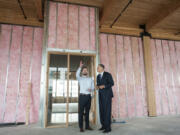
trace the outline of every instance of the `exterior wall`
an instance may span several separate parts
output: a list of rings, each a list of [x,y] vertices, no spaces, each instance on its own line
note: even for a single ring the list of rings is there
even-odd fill
[[[28,83],[31,79],[32,85],[32,93],[30,109],[30,122],[32,123],[38,121],[39,105],[40,84],[41,62],[42,40],[43,32],[43,28],[28,27],[24,26],[8,25],[0,24],[1,28],[0,39],[0,123],[19,122],[25,122],[26,110],[26,105],[28,89]]]
[[[113,77],[115,82],[115,86],[113,87],[114,97],[113,99],[112,114],[115,119],[126,118],[138,117],[147,116],[146,90],[145,81],[144,63],[143,58],[142,42],[140,38],[134,37],[117,35],[105,34],[100,34],[100,62],[104,64],[105,66],[105,70],[111,73]]]
[[[48,29],[48,48],[71,49],[69,50],[89,50],[94,51],[96,50],[95,43],[95,35],[96,37],[95,30],[96,29],[95,22],[95,8],[91,7],[80,6],[76,5],[60,3],[52,2],[50,2],[49,9],[49,17],[48,24],[49,22]]]
[[[151,41],[152,59],[153,71],[156,100],[157,111],[157,115],[171,115],[180,114],[180,42],[176,41],[160,40],[156,39],[152,39]]]

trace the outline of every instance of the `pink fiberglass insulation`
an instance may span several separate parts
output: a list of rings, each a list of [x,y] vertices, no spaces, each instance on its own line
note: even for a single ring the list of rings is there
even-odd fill
[[[32,76],[32,92],[31,101],[30,122],[32,122],[33,123],[38,121],[40,100],[40,91],[39,93],[40,88],[41,68],[42,48],[43,40],[43,29],[39,28],[35,28],[37,29],[34,29],[34,34],[32,56],[32,70],[31,68]]]
[[[96,49],[95,45],[96,37],[96,25],[95,21],[96,21],[95,13],[95,8],[91,7],[82,6],[70,4],[51,2],[50,1],[49,7],[49,11],[48,30],[48,47],[51,48],[65,49],[76,50],[90,50],[95,51]]]
[[[173,81],[172,83],[172,78],[171,74],[172,76],[171,64],[169,52],[169,44],[171,43],[166,40],[162,40],[162,47],[164,59],[164,64],[165,78],[165,82],[167,90],[168,101],[169,105],[169,113],[171,114],[175,114],[175,105],[174,94],[174,90],[172,86],[174,85],[172,85]]]
[[[177,101],[177,110],[179,115],[180,113],[180,42],[176,41],[174,46],[175,48],[175,52],[174,52],[176,56],[175,61],[176,59],[176,66],[177,70],[175,71],[178,71],[174,74],[176,74],[175,79],[175,84],[176,92],[176,96],[175,94]]]
[[[124,43],[125,59],[125,63],[126,73],[127,85],[128,83],[127,88],[127,94],[128,110],[128,116],[130,117],[134,117],[136,112],[135,104],[134,89],[134,82],[133,78],[134,80],[133,69],[132,61],[131,44],[131,37],[127,36],[125,36],[124,39]]]
[[[126,80],[123,78],[125,78],[124,57],[124,51],[123,47],[124,49],[123,40],[123,36],[118,35],[117,37],[116,35],[117,55],[116,53],[117,57],[117,85],[119,89],[119,117],[122,118],[126,118],[128,116],[127,113],[127,107],[126,90]]]
[[[143,116],[143,98],[141,86],[141,77],[140,62],[139,52],[138,39],[137,37],[132,37],[131,39],[132,55],[133,68],[134,76],[134,87],[135,91],[134,92],[135,96],[136,108],[136,115],[139,116]]]
[[[6,84],[6,80],[8,69],[8,59],[10,46],[11,34],[11,26],[7,25],[1,25],[1,29],[0,42],[0,123],[4,122],[3,121],[2,117],[5,105],[4,103],[4,99],[6,92],[5,94]]]
[[[27,94],[28,96],[28,84],[30,80],[31,64],[32,47],[33,33],[33,28],[29,27],[25,27],[24,30],[23,35],[22,52],[21,70],[20,83],[20,87],[19,96],[20,94],[19,101],[17,117],[17,121],[19,122],[23,122],[25,120],[26,114]]]
[[[86,7],[80,6],[79,11],[80,9],[79,14],[79,19],[80,23],[79,21],[80,27],[79,25],[80,29],[79,37],[80,35],[79,40],[80,40],[79,43],[79,48],[82,50],[89,50],[89,42],[90,44],[89,39],[89,19],[88,15],[89,17],[89,12],[88,7]]]
[[[108,50],[108,45],[107,38],[107,34],[101,34],[100,39],[100,63],[103,63],[105,66],[106,71],[109,71],[109,65]]]
[[[179,54],[178,49],[180,45],[178,41],[172,41],[155,39],[151,39],[151,48],[152,60],[153,72],[154,86],[155,90],[157,114],[160,115],[172,115],[179,114],[179,104],[180,100],[179,96],[180,94],[179,89],[180,85],[179,78],[180,74],[179,73],[179,59],[180,55]]]
[[[31,79],[32,87],[31,105],[30,116],[30,122],[38,122],[39,106],[40,82],[41,66],[42,40],[43,32],[42,34],[43,29],[41,28],[30,27],[11,25],[1,25],[0,48],[0,64],[0,78],[1,78],[0,83],[0,97],[1,95],[0,102],[0,108],[1,120],[0,118],[1,123],[18,122],[25,122],[26,106],[27,97],[28,89],[28,84]]]
[[[180,104],[179,106],[180,100],[180,94],[179,90],[180,86],[180,82],[179,78],[180,74],[179,68],[178,57],[177,49],[175,48],[177,48],[175,44],[180,42],[173,42],[171,41],[169,45],[170,57],[172,72],[172,77],[174,93],[175,107],[177,109],[175,109],[178,114],[180,113]]]
[[[96,42],[96,26],[95,19],[96,21],[95,14],[95,8],[90,8],[89,10],[90,14],[89,12],[90,16],[90,25],[89,23],[90,29],[90,50],[96,50],[96,46],[94,45],[96,45],[95,40]]]
[[[117,78],[116,74],[117,72],[116,57],[117,59],[116,53],[117,55],[116,50],[116,40],[114,35],[109,35],[108,38],[108,46],[109,50],[108,53],[109,51],[108,57],[109,55],[108,59],[109,57],[108,61],[109,59],[109,69],[111,72],[112,76],[114,80],[114,83],[117,84]],[[112,104],[113,106],[112,111],[112,115],[114,118],[118,118],[119,112],[119,104],[117,104],[119,101],[118,95],[119,97],[118,88],[116,84],[113,88],[114,98],[112,100]]]
[[[10,58],[9,69],[8,78],[6,94],[6,100],[5,109],[4,122],[15,122],[16,106],[17,97],[18,87],[18,78],[19,72],[20,58],[21,48],[22,32],[23,30],[21,26],[13,26],[12,32],[12,40],[10,52]]]
[[[67,30],[68,32],[67,25],[68,18],[67,14],[68,10],[68,5],[66,4],[60,4],[62,3],[58,4],[58,10],[55,10],[58,12],[57,15],[58,13],[57,18],[58,16],[57,21],[57,33],[56,32],[54,29],[49,28],[49,33],[52,32],[58,34],[57,35],[53,37],[55,38],[55,37],[57,38],[56,41],[57,44],[56,47],[62,49],[66,49],[67,47]],[[49,22],[53,23],[52,20],[49,20]],[[49,46],[50,44],[47,45],[50,47],[52,46]],[[51,6],[51,3],[50,4]],[[55,22],[54,23],[55,25]]]
[[[68,13],[69,11],[69,16],[68,21],[69,19],[68,28],[68,32],[69,30],[68,35],[68,48],[71,49],[76,49],[77,51],[78,47],[78,6],[76,5],[69,5],[69,9]]]
[[[140,63],[141,77],[141,83],[142,95],[142,99],[143,101],[142,100],[143,104],[143,116],[147,116],[147,98],[146,89],[145,74],[144,63],[143,52],[142,39],[140,38],[138,38],[139,44],[137,45],[139,45]]]
[[[156,47],[158,64],[159,76],[159,80],[161,92],[162,112],[163,115],[168,115],[169,113],[169,107],[167,94],[167,90],[165,78],[165,73],[164,64],[164,60],[162,46],[161,40],[156,40]]]
[[[57,4],[53,2],[50,4],[49,11],[49,19],[48,34],[48,47],[53,48],[57,47],[56,46],[56,15],[57,13],[56,12]]]
[[[146,91],[145,87],[144,66],[143,57],[142,42],[139,38],[135,37],[125,36],[106,34],[100,34],[100,63],[102,63],[105,65],[105,69],[111,73],[113,77],[115,82],[115,86],[113,88],[114,96],[113,101],[112,112],[112,116],[116,119],[120,118],[135,117],[146,116],[147,114]]]

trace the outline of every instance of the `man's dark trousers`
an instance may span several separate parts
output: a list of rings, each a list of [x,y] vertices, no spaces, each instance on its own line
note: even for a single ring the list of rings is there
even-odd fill
[[[103,90],[99,92],[99,100],[100,116],[100,121],[102,125],[102,127],[109,131],[110,129],[111,131],[111,115],[112,97],[107,97],[103,95],[105,94],[102,94],[102,92]]]
[[[91,95],[90,94],[86,95],[84,94],[80,94],[79,99],[79,128],[83,128],[83,120],[84,110],[85,112],[85,117],[86,127],[84,128],[89,128],[89,113],[91,105]]]

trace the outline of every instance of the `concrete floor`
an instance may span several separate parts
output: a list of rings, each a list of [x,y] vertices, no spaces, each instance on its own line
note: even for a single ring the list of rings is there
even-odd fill
[[[167,116],[169,117],[143,118],[139,118],[128,120],[126,120],[126,123],[116,123],[112,124],[112,132],[108,134],[113,135],[180,135],[180,116],[175,116],[171,117]],[[0,135],[97,135],[97,134],[101,135],[104,134],[97,130],[100,127],[96,127],[94,131],[87,131],[83,133],[80,133],[77,125],[74,125],[67,128],[63,128],[45,129],[41,128],[36,125],[24,126],[25,125],[21,126],[11,127],[6,127],[0,128]]]

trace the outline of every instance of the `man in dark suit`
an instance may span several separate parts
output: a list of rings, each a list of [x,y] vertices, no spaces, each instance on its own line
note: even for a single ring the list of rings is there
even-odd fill
[[[99,90],[99,104],[100,116],[100,120],[102,127],[98,130],[103,130],[103,133],[107,133],[111,131],[111,110],[113,94],[112,87],[114,84],[113,78],[112,77],[110,73],[104,71],[104,67],[105,68],[103,64],[99,64],[97,68],[97,70],[99,73],[97,77],[97,87]]]

